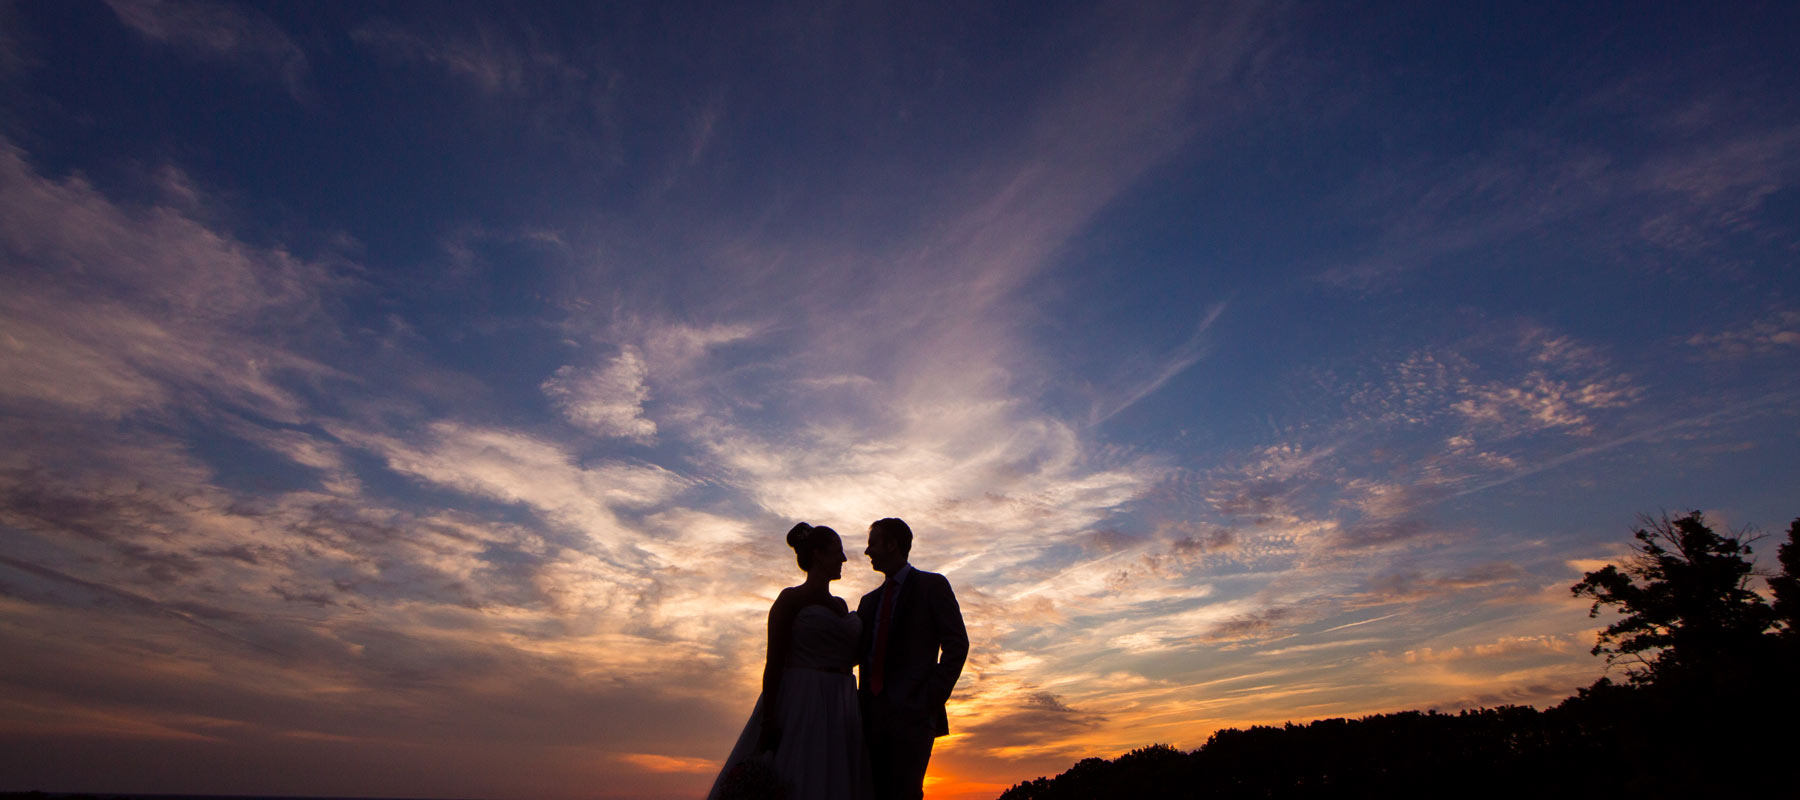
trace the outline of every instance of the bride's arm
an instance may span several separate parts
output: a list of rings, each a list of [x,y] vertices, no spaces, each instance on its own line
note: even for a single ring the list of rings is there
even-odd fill
[[[758,750],[774,750],[778,744],[781,732],[778,724],[777,703],[782,674],[788,656],[794,616],[799,609],[798,596],[790,589],[784,589],[771,607],[768,623],[768,646],[762,681],[762,727]]]

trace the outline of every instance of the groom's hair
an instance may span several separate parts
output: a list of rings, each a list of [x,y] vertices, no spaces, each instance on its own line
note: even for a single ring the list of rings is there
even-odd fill
[[[881,531],[887,536],[893,538],[903,552],[910,552],[913,536],[909,526],[902,520],[898,518],[883,518],[871,524],[870,531]]]

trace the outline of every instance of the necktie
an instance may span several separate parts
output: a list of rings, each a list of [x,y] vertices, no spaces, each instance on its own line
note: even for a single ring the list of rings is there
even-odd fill
[[[898,582],[889,579],[884,590],[877,628],[877,635],[871,663],[869,686],[872,693],[879,696],[882,692],[885,656],[886,649],[897,592]]]

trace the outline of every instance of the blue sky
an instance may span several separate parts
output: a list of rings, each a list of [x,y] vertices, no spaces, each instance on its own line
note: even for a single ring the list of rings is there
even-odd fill
[[[1778,530],[1795,515],[1800,349],[1800,112],[1792,6],[1507,5],[865,4],[722,8],[715,4],[242,4],[120,0],[0,5],[0,649],[0,789],[493,797],[681,797],[703,792],[753,702],[768,601],[800,578],[780,537],[796,519],[835,526],[859,552],[870,520],[897,514],[919,532],[913,562],[953,580],[975,643],[932,767],[932,796],[991,797],[1014,782],[1155,741],[1193,748],[1219,727],[1418,708],[1553,702],[1602,674],[1590,620],[1567,586],[1621,551],[1637,513],[1701,509],[1722,525]],[[854,558],[837,590],[855,598],[877,577]]]

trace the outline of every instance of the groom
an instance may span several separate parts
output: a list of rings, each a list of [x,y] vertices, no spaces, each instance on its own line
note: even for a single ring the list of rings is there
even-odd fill
[[[922,785],[935,737],[948,734],[945,704],[957,681],[970,646],[955,596],[945,576],[916,569],[907,563],[913,536],[905,521],[887,517],[871,524],[866,552],[874,569],[887,576],[882,586],[862,597],[857,612],[863,623],[859,691],[876,800],[916,800],[922,797]]]

